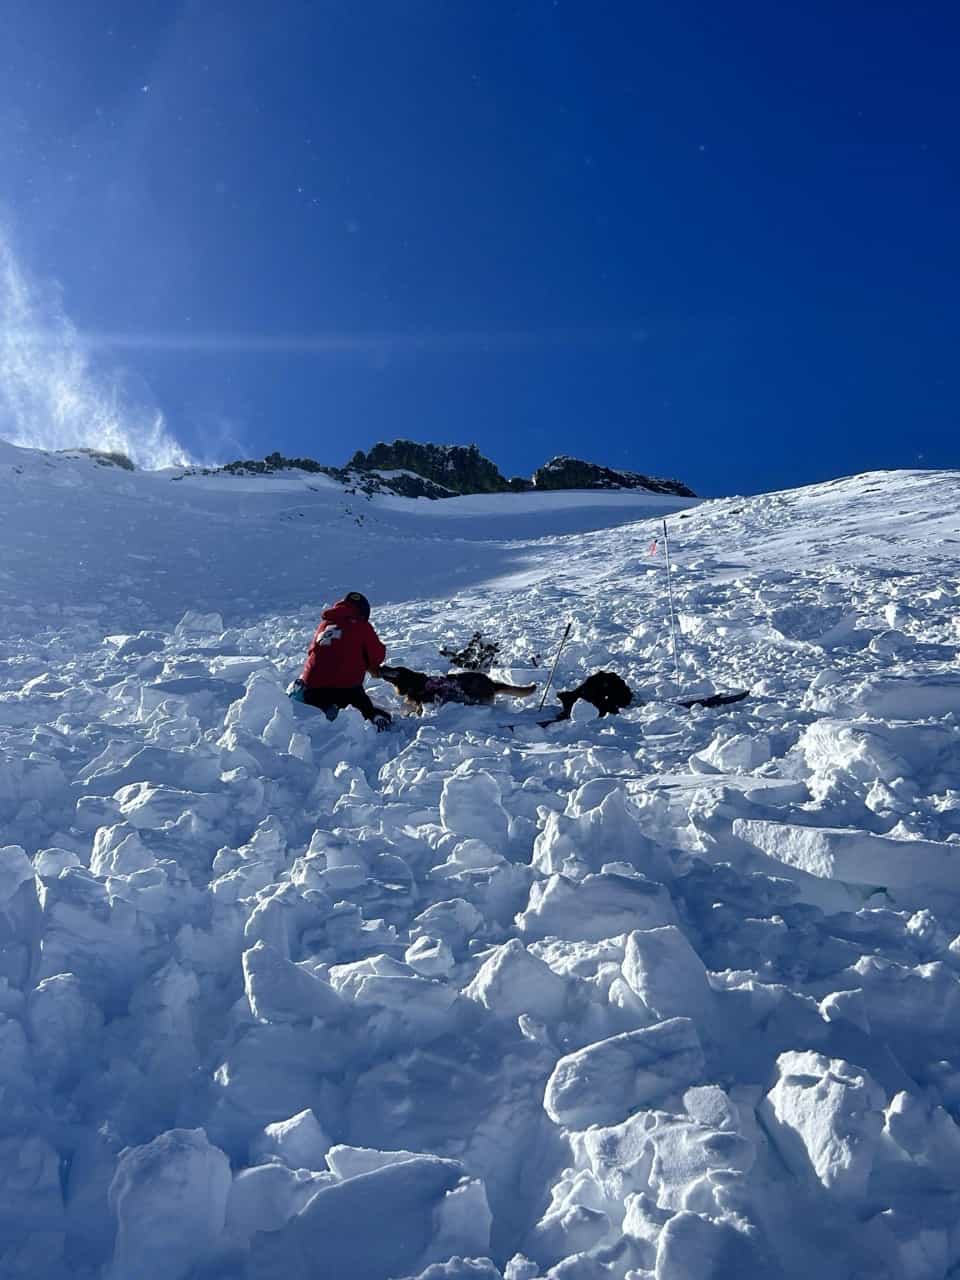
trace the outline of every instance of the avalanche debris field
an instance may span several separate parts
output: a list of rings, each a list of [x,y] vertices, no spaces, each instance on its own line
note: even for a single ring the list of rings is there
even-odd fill
[[[761,497],[702,502],[629,493],[518,495],[431,502],[353,496],[324,478],[147,475],[0,444],[0,1276],[58,1280],[778,1280],[945,1280],[960,1263],[960,475],[946,472],[879,473]],[[568,689],[599,668],[620,672],[636,695],[624,715],[601,719],[581,702],[570,721],[540,728],[534,701],[430,710],[380,735],[349,710],[334,722],[285,696],[323,606],[352,588],[369,594],[390,662],[441,673],[437,650],[481,632],[501,645],[497,676],[542,684],[567,619],[574,623],[556,683]],[[677,707],[663,554],[648,551],[668,516],[685,694],[750,688],[747,701],[715,711]],[[400,713],[393,691],[373,680],[372,697]]]

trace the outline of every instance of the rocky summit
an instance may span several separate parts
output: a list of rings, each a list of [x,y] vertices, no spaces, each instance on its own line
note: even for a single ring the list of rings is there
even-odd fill
[[[560,455],[553,458],[533,474],[533,488],[548,490],[595,489],[637,489],[688,497],[696,496],[690,488],[677,480],[657,478],[634,472],[614,469],[588,462],[566,455]]]
[[[348,488],[368,493],[391,493],[405,497],[443,498],[463,495],[587,489],[633,490],[687,497],[696,496],[690,488],[676,480],[659,479],[631,471],[618,470],[564,455],[556,456],[535,471],[532,478],[504,476],[494,462],[482,455],[477,445],[440,445],[400,439],[390,443],[378,442],[368,451],[358,450],[344,467],[327,466],[308,458],[286,458],[276,452],[261,460],[238,460],[217,469],[228,474],[268,474],[286,470],[297,470],[328,475]]]

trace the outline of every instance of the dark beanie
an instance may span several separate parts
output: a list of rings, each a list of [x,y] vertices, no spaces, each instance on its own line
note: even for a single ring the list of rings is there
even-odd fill
[[[351,590],[344,598],[346,602],[351,604],[356,607],[364,620],[369,620],[370,614],[370,605],[368,599],[362,594]]]

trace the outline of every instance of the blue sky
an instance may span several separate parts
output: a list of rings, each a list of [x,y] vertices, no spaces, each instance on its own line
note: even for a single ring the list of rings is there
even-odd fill
[[[957,465],[956,291],[960,258],[958,11],[955,5],[827,2],[733,4],[594,0],[303,0],[164,0],[8,1],[0,57],[0,201],[19,255],[34,277],[59,282],[65,310],[90,342],[98,367],[124,368],[164,411],[172,431],[196,454],[306,454],[336,463],[380,438],[475,442],[508,473],[526,473],[559,451],[685,480],[701,493],[754,492],[876,467]]]

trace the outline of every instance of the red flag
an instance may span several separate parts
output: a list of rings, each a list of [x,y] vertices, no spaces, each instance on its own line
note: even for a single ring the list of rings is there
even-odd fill
[[[650,545],[648,554],[652,556],[653,555],[657,554],[658,548],[658,540],[654,539]]]

